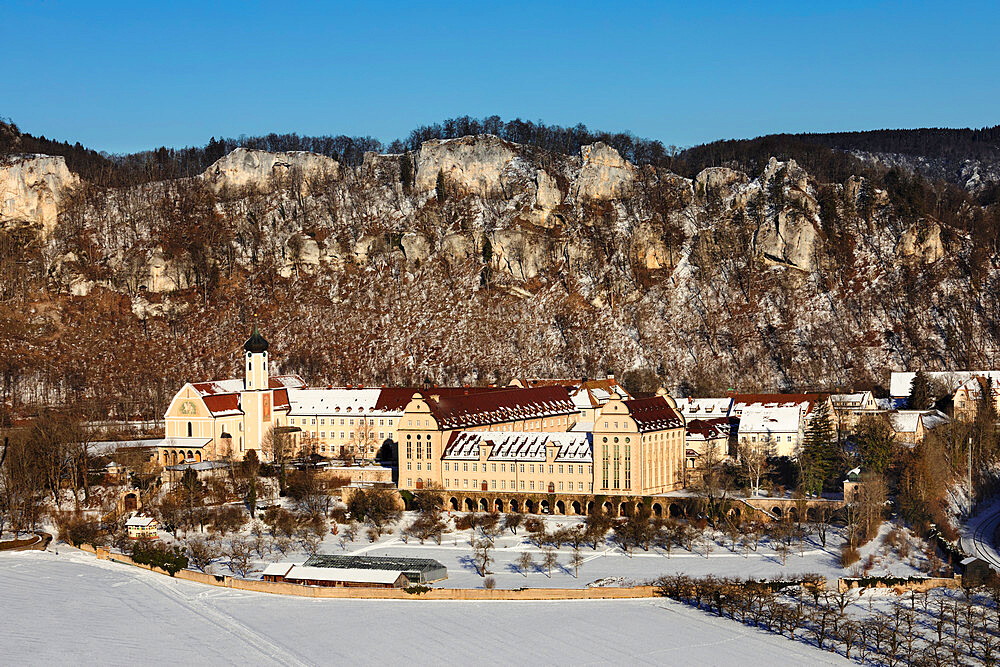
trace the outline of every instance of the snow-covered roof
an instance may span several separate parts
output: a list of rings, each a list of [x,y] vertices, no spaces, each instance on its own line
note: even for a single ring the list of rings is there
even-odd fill
[[[861,392],[840,394],[832,394],[830,398],[834,407],[859,407],[875,399],[869,390]]]
[[[306,580],[382,584],[394,584],[404,572],[400,570],[387,570],[352,568],[336,568],[293,565],[288,572],[284,575],[286,580]]]
[[[980,376],[994,378],[1000,378],[1000,371],[992,370],[967,370],[963,371],[928,371],[924,373],[929,380],[943,385],[949,393],[953,393],[958,387],[974,376]],[[889,393],[891,397],[898,398],[908,397],[911,392],[911,385],[916,372],[891,372],[890,377],[890,384]]]
[[[795,408],[801,410],[801,414],[809,414],[817,401],[823,400],[824,396],[819,394],[739,394],[734,397],[730,415],[741,416],[747,409],[766,408]]]
[[[687,429],[686,438],[689,442],[694,441],[707,441],[722,438],[728,438],[730,431],[730,423],[729,418],[724,416],[711,419],[693,419],[687,422]]]
[[[917,433],[919,423],[926,430],[934,428],[950,421],[945,414],[937,410],[900,410],[888,414],[892,429],[897,433]]]
[[[794,433],[799,431],[801,410],[797,407],[769,407],[765,408],[757,407],[744,410],[740,420],[739,433]]]
[[[126,527],[147,527],[152,525],[155,521],[155,518],[141,515],[136,515],[127,520],[125,524]]]
[[[337,414],[344,416],[400,416],[402,411],[388,411],[380,409],[379,400],[382,390],[378,388],[289,388],[288,392],[291,409],[290,415],[322,415]]]
[[[674,399],[676,403],[678,411],[687,419],[723,417],[728,416],[733,400],[731,397],[718,398],[687,398],[679,397]]]
[[[492,444],[493,448],[489,460],[494,461],[522,461],[543,462],[547,460],[546,451],[548,446],[558,446],[559,450],[554,460],[558,462],[585,463],[593,463],[591,433],[557,432],[504,432],[460,431],[451,436],[442,457],[445,460],[478,460],[480,456],[480,446],[486,444]]]
[[[592,433],[594,429],[595,422],[591,421],[578,421],[570,428],[570,432],[579,433]]]
[[[277,562],[268,564],[261,573],[262,576],[285,576],[291,569],[293,567],[301,565],[301,563],[291,562]]]
[[[972,400],[978,400],[982,397],[983,381],[988,382],[991,390],[995,396],[1000,392],[1000,373],[995,373],[991,375],[977,375],[969,378],[958,387],[956,391],[963,391],[966,396]]]

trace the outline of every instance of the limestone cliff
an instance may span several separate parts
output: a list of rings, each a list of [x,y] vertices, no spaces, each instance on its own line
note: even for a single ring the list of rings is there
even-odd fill
[[[79,178],[68,170],[64,158],[60,156],[36,155],[10,155],[0,157],[0,226],[14,221],[40,226],[46,237],[57,224],[59,203],[66,189],[79,183]]]
[[[217,192],[228,190],[236,190],[248,187],[259,189],[276,179],[284,179],[298,174],[306,181],[313,178],[329,176],[336,177],[340,171],[338,162],[326,156],[305,152],[280,152],[274,153],[258,150],[238,148],[214,163],[202,174],[202,178]]]

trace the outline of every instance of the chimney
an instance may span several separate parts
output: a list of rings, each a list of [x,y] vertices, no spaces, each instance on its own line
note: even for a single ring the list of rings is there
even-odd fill
[[[607,375],[607,379],[609,380],[613,380],[615,379],[615,375],[612,373],[608,373]]]

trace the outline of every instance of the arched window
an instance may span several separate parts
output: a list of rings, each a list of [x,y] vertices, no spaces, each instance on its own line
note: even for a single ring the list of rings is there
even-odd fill
[[[187,437],[193,437],[193,426],[191,421],[187,422]]]

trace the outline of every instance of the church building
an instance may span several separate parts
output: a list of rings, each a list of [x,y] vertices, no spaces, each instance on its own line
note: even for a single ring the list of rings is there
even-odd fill
[[[295,375],[269,376],[268,342],[255,326],[252,334],[244,345],[244,378],[188,383],[181,388],[170,403],[165,415],[165,438],[158,443],[157,460],[162,465],[171,465],[186,461],[217,460],[229,458],[241,461],[250,450],[256,451],[259,460],[268,460],[271,456],[266,450],[265,441],[272,428],[287,427],[290,408],[288,390],[305,386],[303,380]]]

